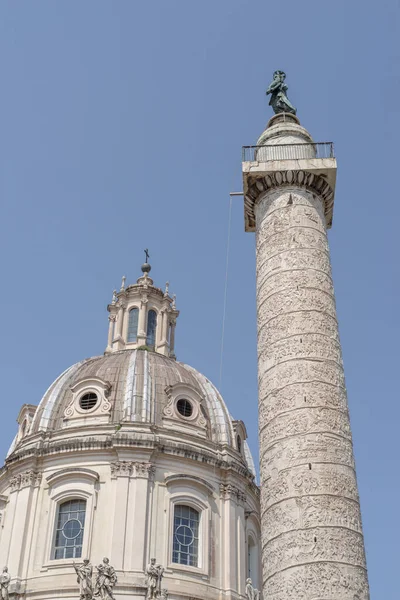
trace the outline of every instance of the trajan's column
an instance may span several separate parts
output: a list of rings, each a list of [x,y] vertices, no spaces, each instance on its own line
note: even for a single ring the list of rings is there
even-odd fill
[[[364,546],[348,409],[331,271],[327,232],[332,223],[336,168],[332,144],[315,144],[307,130],[302,127],[286,94],[285,73],[277,71],[267,93],[275,113],[255,146],[243,148],[243,171],[245,206],[245,229],[256,233],[256,259],[259,413],[263,580],[263,600],[367,600],[369,595]]]

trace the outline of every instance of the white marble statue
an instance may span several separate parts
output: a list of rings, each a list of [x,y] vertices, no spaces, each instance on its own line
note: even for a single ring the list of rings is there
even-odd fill
[[[246,590],[245,588],[246,596],[247,600],[259,600],[260,596],[260,594],[258,590],[253,586],[251,578],[247,578],[249,579],[246,579]]]
[[[95,584],[94,596],[99,597],[103,600],[114,600],[113,592],[113,588],[117,582],[117,578],[115,570],[109,563],[109,558],[104,558],[102,563],[96,567],[97,571],[96,583]]]
[[[92,578],[93,568],[88,559],[84,559],[83,564],[79,565],[73,565],[77,575],[77,581],[80,586],[80,600],[91,600],[93,597],[93,589]]]
[[[146,571],[147,579],[146,586],[147,584],[147,592],[146,596],[147,600],[152,600],[158,598],[162,596],[161,585],[164,569],[160,564],[156,564],[156,559],[152,558],[150,563],[147,567]]]
[[[8,600],[9,598],[9,594],[8,590],[11,578],[8,572],[8,567],[4,567],[1,575],[0,578],[1,600]]]

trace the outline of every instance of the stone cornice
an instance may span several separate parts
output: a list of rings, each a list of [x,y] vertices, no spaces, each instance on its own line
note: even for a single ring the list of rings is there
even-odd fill
[[[250,489],[256,496],[258,488],[254,482],[254,477],[247,467],[230,452],[228,448],[222,450],[212,446],[206,447],[160,437],[151,433],[133,433],[120,435],[94,435],[86,438],[76,437],[56,440],[40,438],[34,445],[16,450],[7,460],[5,465],[0,473],[3,477],[15,465],[30,460],[69,453],[96,452],[112,451],[113,449],[134,448],[150,450],[160,454],[182,458],[209,465],[220,469],[226,473],[233,473],[245,478]]]

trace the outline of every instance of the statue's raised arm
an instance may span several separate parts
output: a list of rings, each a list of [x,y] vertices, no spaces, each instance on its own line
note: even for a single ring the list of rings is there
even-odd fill
[[[275,71],[273,75],[273,80],[266,91],[266,95],[271,94],[271,98],[269,102],[273,109],[276,114],[285,112],[289,113],[296,114],[296,109],[290,102],[286,94],[287,86],[285,83],[286,74],[282,71]]]

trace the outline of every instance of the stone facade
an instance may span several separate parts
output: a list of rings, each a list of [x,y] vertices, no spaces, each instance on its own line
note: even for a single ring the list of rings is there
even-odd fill
[[[108,311],[120,318],[120,329],[110,331],[105,355],[84,360],[66,370],[47,390],[38,406],[25,404],[18,415],[18,431],[0,474],[0,565],[8,565],[10,574],[10,597],[22,600],[78,600],[83,583],[78,583],[75,567],[87,558],[93,566],[93,581],[103,558],[108,556],[115,573],[112,596],[116,599],[145,599],[149,589],[146,567],[154,557],[163,568],[162,587],[155,597],[173,599],[245,600],[246,580],[250,574],[256,587],[261,585],[259,490],[255,482],[254,464],[246,441],[247,434],[243,422],[233,420],[220,394],[208,379],[190,366],[175,360],[171,336],[177,314],[174,299],[154,286],[148,275],[149,265],[145,265],[144,276],[135,284],[114,294]],[[196,550],[190,563],[176,556],[175,539],[192,535]],[[149,307],[157,312],[154,351],[143,346]],[[133,307],[139,311],[136,341],[129,342],[129,310]],[[177,526],[175,520],[182,508],[196,514],[197,524],[191,528],[184,519]],[[70,503],[81,506],[84,516],[75,508],[66,516],[61,509]],[[80,535],[79,552],[71,556],[68,544],[75,544],[76,535]]]
[[[315,179],[319,177],[326,183],[328,174],[313,174],[313,186],[308,175],[319,167],[318,159],[312,159],[309,170],[290,170],[290,177],[278,175],[285,171],[285,161],[281,160],[274,166],[254,162],[255,177],[250,174],[252,165],[244,167],[246,202],[255,215],[256,245],[259,411],[263,588],[264,598],[270,600],[302,599],[307,600],[367,600],[369,595],[361,520],[341,352],[326,230],[328,212],[331,220],[333,189],[315,187]],[[275,117],[261,138],[264,145],[286,143],[285,122]],[[292,117],[288,126],[292,142],[309,142],[310,138]],[[297,126],[298,136],[292,139]]]

